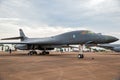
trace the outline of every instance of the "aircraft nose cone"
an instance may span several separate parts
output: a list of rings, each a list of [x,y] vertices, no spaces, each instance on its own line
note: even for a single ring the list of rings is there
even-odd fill
[[[120,40],[117,38],[112,36],[108,36],[107,40],[109,41],[107,42],[114,42]]]
[[[114,41],[118,41],[119,39],[115,37],[113,37],[114,39]]]
[[[114,40],[116,41],[120,40],[118,38],[114,37]]]

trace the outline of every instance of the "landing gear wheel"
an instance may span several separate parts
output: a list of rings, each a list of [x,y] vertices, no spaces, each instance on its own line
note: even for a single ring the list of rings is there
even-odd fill
[[[39,54],[41,55],[45,55],[49,54],[49,52],[43,51],[43,52]]]
[[[37,55],[37,52],[35,51],[33,51],[33,54]]]
[[[49,52],[46,52],[46,54],[49,54]]]
[[[82,54],[78,54],[78,58],[80,59],[83,59],[84,57],[84,55]]]
[[[33,54],[37,55],[37,52],[35,51],[31,51],[27,54],[30,55],[35,55]]]
[[[46,55],[46,52],[44,51],[43,50],[42,55]]]
[[[33,55],[33,52],[31,51],[27,54],[29,55]]]

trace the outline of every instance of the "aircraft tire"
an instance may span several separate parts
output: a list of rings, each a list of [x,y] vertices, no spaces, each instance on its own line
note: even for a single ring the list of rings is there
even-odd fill
[[[43,51],[44,52],[40,53],[40,55],[44,55],[49,54],[49,52]]]
[[[84,55],[82,54],[78,54],[78,58],[80,59],[84,58]]]
[[[43,50],[42,55],[46,55],[46,52],[44,51]]]
[[[30,55],[30,53],[27,54]]]
[[[49,54],[49,52],[46,52],[46,54]]]
[[[30,51],[28,54],[28,55],[32,55]]]
[[[31,51],[27,54],[29,55],[33,55],[34,53],[34,51]]]
[[[36,51],[32,51],[33,53],[33,54],[37,55],[37,52]]]

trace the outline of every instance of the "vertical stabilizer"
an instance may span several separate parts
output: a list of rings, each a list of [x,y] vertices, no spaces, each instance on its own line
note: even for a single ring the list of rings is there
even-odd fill
[[[22,29],[19,29],[20,33],[21,41],[23,41],[27,38],[24,33]]]

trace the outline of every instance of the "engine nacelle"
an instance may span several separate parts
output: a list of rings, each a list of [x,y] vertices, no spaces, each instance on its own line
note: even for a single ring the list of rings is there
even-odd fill
[[[39,48],[39,50],[46,50],[44,49],[49,50],[54,50],[54,48]]]
[[[22,50],[27,50],[28,48],[29,47],[25,44],[18,44],[14,47],[17,49]]]
[[[113,51],[120,52],[120,47],[116,47],[112,49],[115,50]]]

